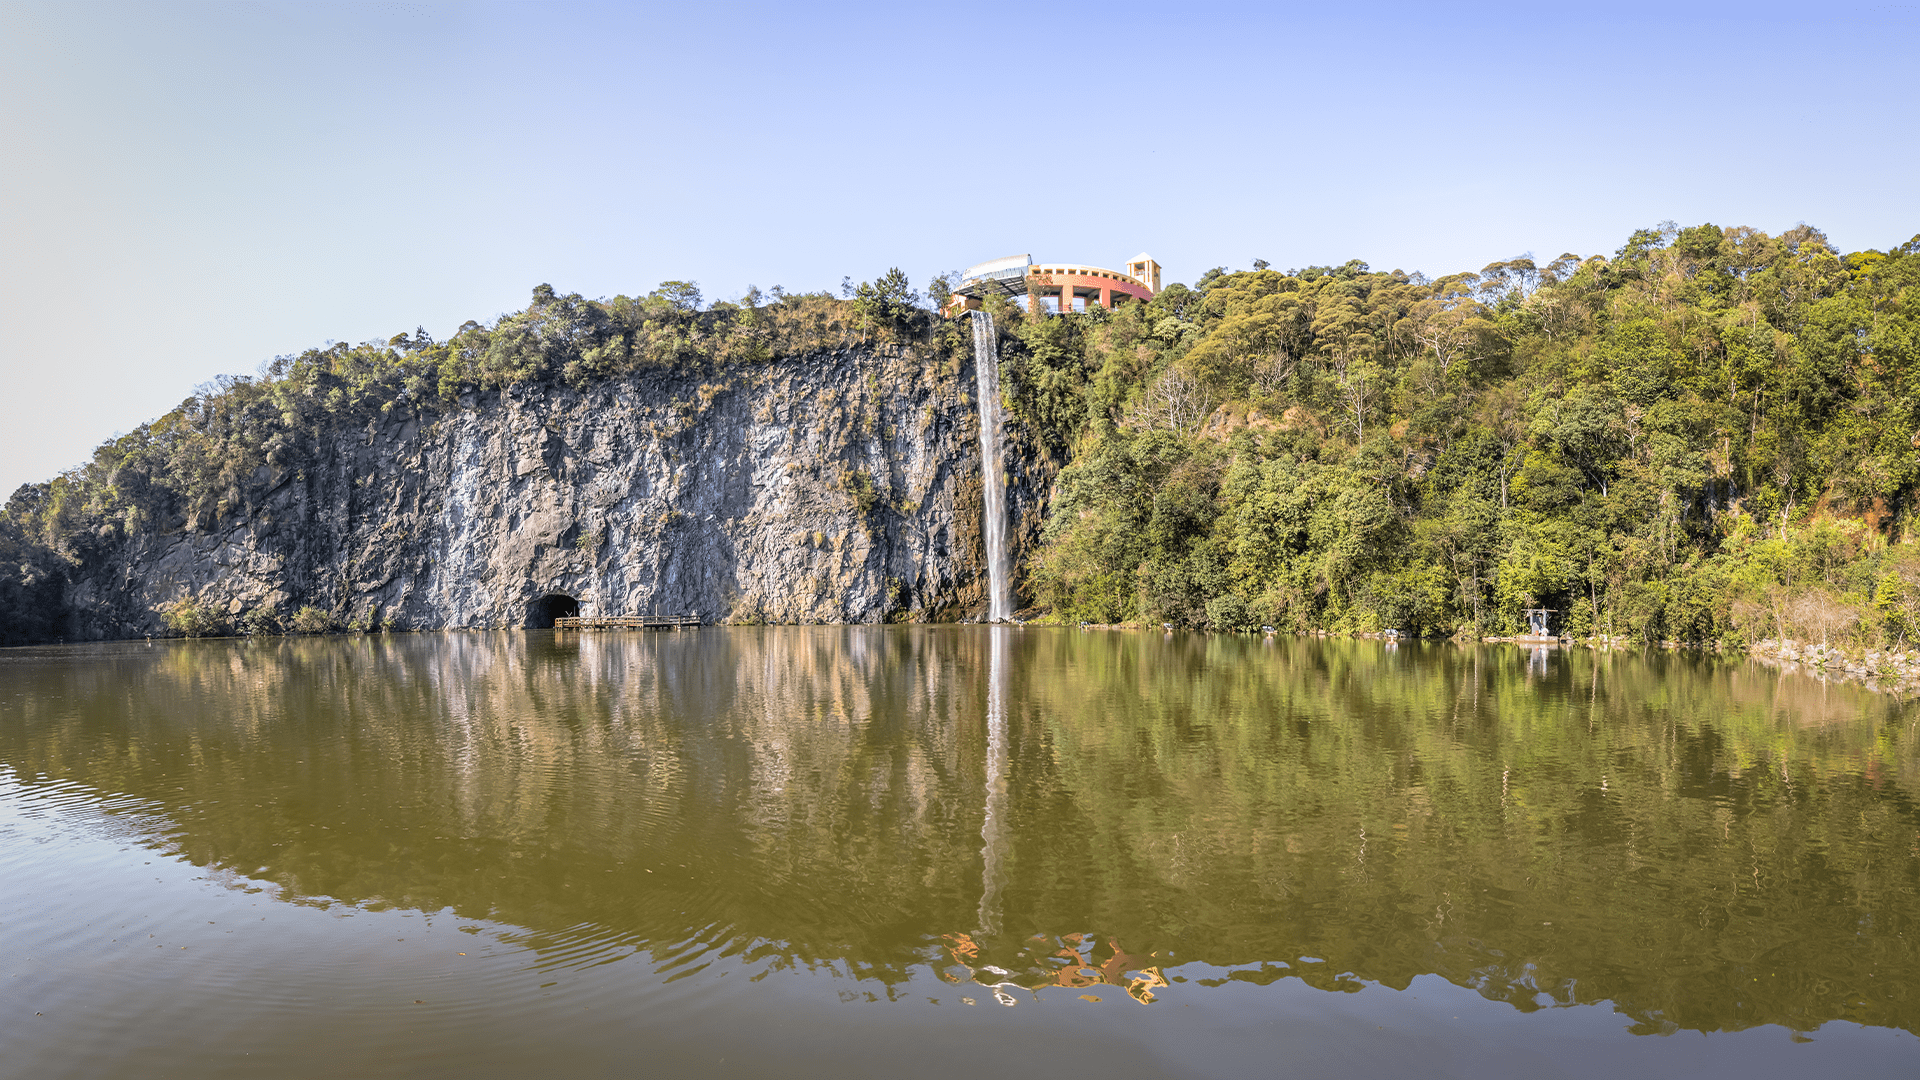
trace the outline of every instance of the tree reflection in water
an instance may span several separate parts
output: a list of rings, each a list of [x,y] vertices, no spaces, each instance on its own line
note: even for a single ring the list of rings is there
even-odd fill
[[[140,801],[155,840],[203,866],[277,884],[289,901],[452,911],[509,924],[554,968],[636,959],[672,979],[722,960],[758,971],[820,965],[889,993],[921,971],[1004,996],[1114,986],[1147,1004],[1168,987],[1295,979],[1332,992],[1435,975],[1523,1011],[1609,1001],[1648,1031],[1784,1025],[1803,1032],[1833,1020],[1920,1031],[1920,783],[1913,712],[1890,698],[1712,658],[1558,650],[964,627],[738,628],[677,634],[463,634],[195,643],[13,654],[0,764],[19,785],[69,784]]]

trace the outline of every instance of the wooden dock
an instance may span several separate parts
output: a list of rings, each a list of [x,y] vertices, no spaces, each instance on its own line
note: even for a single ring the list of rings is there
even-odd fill
[[[554,629],[561,630],[674,629],[698,627],[703,623],[698,615],[683,614],[676,615],[589,616],[579,617],[565,617],[554,619]]]

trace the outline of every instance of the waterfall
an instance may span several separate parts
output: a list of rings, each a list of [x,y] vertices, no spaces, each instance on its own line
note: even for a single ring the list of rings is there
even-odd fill
[[[1006,513],[998,380],[997,331],[992,317],[988,312],[976,310],[970,313],[973,331],[983,479],[984,533],[989,575],[989,621],[999,622],[1010,618],[1013,612],[1006,542]]]

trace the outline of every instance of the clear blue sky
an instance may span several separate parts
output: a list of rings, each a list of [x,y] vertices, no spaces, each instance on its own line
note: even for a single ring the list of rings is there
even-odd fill
[[[739,296],[749,284],[824,289],[900,266],[921,286],[933,273],[1009,253],[1113,265],[1144,248],[1178,281],[1261,257],[1281,267],[1349,260],[1439,274],[1517,255],[1612,252],[1632,229],[1668,219],[1780,230],[1805,220],[1849,250],[1898,244],[1920,231],[1920,116],[1912,80],[1920,8],[1913,4],[1104,4],[0,4],[0,366],[0,496],[82,462],[99,442],[170,409],[197,384],[332,339],[363,341],[423,325],[435,335],[524,306],[535,283],[596,296],[644,292],[668,277],[697,279],[710,298]]]

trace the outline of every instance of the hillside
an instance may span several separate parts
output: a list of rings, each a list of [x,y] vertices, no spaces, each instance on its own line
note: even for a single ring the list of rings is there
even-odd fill
[[[1348,265],[1205,275],[1191,290],[1171,286],[1145,308],[1023,325],[1036,409],[1079,427],[1070,465],[1060,475],[1027,591],[1066,620],[1151,619],[1221,629],[1399,630],[1425,635],[1515,632],[1525,607],[1555,608],[1556,631],[1736,645],[1774,636],[1911,646],[1920,613],[1920,548],[1911,545],[1920,468],[1914,383],[1920,362],[1920,237],[1892,250],[1839,254],[1808,226],[1774,237],[1750,228],[1666,227],[1637,232],[1612,256],[1516,259],[1435,279]]]
[[[849,301],[811,295],[705,310],[672,282],[650,298],[590,302],[541,287],[526,310],[484,327],[471,322],[446,343],[404,333],[383,344],[337,345],[274,361],[259,378],[222,379],[162,418],[101,447],[88,465],[14,494],[0,538],[19,554],[1,592],[12,640],[331,629],[539,626],[575,602],[587,613],[692,613],[709,622],[860,622],[961,617],[981,604],[979,453],[969,354],[922,310],[872,288]],[[1011,496],[1031,539],[1048,475],[1017,466]]]
[[[1734,645],[1781,637],[1906,649],[1920,626],[1920,548],[1914,547],[1920,336],[1920,238],[1886,251],[1836,252],[1819,231],[1666,226],[1637,232],[1609,256],[1513,259],[1432,279],[1364,264],[1208,273],[1145,304],[1048,318],[996,307],[1014,483],[1019,592],[1029,618],[1462,636],[1519,630],[1525,607],[1551,607],[1557,632]],[[963,323],[937,320],[897,272],[842,295],[756,295],[703,308],[695,288],[672,281],[645,297],[592,301],[540,287],[526,310],[434,342],[422,332],[278,359],[257,378],[222,380],[48,484],[23,486],[0,517],[0,608],[9,641],[281,625],[303,608],[317,625],[524,625],[540,596],[559,591],[607,611],[679,605],[715,620],[856,621],[972,615],[979,604],[979,460],[972,415],[972,347]]]

